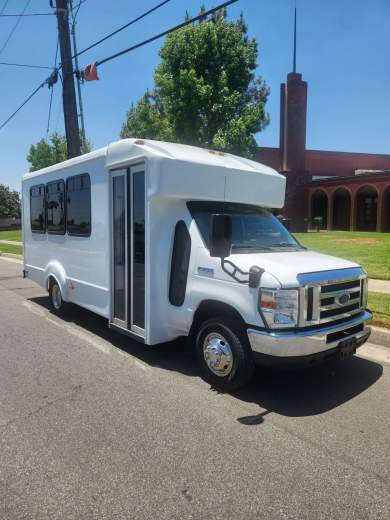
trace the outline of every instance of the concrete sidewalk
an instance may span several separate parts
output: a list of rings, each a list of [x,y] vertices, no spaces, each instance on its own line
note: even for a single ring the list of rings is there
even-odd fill
[[[386,280],[383,280],[369,279],[368,286],[369,291],[380,292],[390,294],[390,281]]]
[[[23,242],[19,241],[4,240],[0,240],[0,244],[15,245],[22,246],[23,244]]]

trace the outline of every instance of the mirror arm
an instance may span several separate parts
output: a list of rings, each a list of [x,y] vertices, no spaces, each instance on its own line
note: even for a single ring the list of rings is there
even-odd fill
[[[244,284],[249,284],[250,277],[249,279],[250,272],[243,271],[232,262],[221,257],[221,266],[222,270],[232,278],[239,283]],[[261,278],[264,272],[264,269],[258,268],[259,272],[258,284],[255,286],[258,287],[261,285]],[[245,280],[240,279],[237,275],[238,274],[249,277]],[[226,265],[230,265],[233,269],[233,271],[229,271],[226,267]]]
[[[221,264],[222,270],[232,278],[239,283],[244,284],[248,284],[248,280],[242,280],[238,278],[237,273],[238,273],[244,276],[248,276],[250,274],[247,272],[243,271],[237,267],[234,263],[228,260],[221,258]],[[233,267],[233,271],[232,272],[227,269],[225,265],[229,265]]]

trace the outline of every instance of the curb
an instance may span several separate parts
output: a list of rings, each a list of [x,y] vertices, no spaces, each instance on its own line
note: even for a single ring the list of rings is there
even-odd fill
[[[368,341],[377,345],[385,346],[386,347],[390,347],[390,329],[383,328],[374,326],[371,326],[371,334]]]
[[[2,256],[6,258],[12,258],[16,259],[23,260],[23,255],[19,255],[10,253],[2,252],[0,250],[0,256]]]

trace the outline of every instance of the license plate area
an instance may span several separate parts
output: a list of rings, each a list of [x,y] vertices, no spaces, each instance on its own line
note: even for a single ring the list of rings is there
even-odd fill
[[[340,359],[344,359],[348,357],[349,357],[355,353],[358,345],[357,342],[357,337],[353,337],[346,340],[340,342],[338,346],[338,352]]]

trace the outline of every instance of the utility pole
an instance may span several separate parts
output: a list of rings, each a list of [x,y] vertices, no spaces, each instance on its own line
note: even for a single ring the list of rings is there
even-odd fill
[[[58,33],[61,58],[62,79],[63,87],[63,105],[68,158],[79,156],[81,154],[80,135],[78,122],[77,107],[74,80],[74,73],[73,69],[71,44],[69,27],[68,8],[68,0],[56,0],[56,11],[58,26]]]
[[[79,65],[77,53],[76,30],[76,20],[77,12],[76,15],[73,15],[71,32],[72,36],[74,57],[75,61],[76,72],[77,82],[78,102],[79,108],[79,114],[81,126],[81,132],[82,142],[81,144],[82,148],[85,146],[86,142],[85,123],[84,118],[84,112],[82,99],[81,84],[82,81],[80,76],[79,69]],[[73,0],[70,0],[70,6],[73,10]]]

